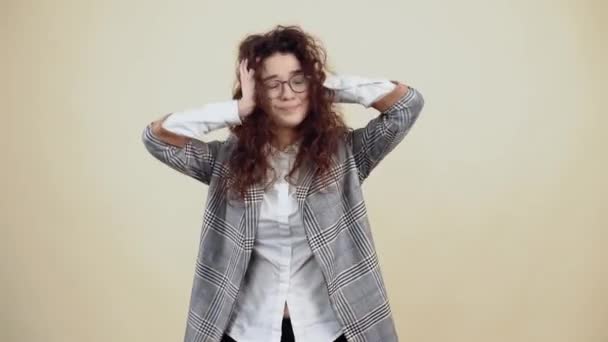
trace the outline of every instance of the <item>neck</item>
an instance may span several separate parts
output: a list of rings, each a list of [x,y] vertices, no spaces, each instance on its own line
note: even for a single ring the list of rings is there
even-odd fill
[[[287,128],[282,128],[275,133],[275,137],[272,143],[273,146],[278,149],[283,150],[288,146],[296,142],[298,137],[297,133],[295,129]]]

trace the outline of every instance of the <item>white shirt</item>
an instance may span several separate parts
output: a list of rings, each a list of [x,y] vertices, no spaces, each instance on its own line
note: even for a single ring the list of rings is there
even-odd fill
[[[286,152],[272,149],[276,155],[270,158],[270,162],[277,172],[278,178],[264,195],[251,259],[235,308],[235,313],[226,331],[229,336],[239,342],[279,342],[281,338],[283,313],[285,305],[287,305],[296,341],[332,342],[342,334],[342,328],[330,305],[327,286],[320,268],[313,255],[307,240],[295,195],[295,187],[287,182],[284,178],[294,164],[298,145],[294,144]]]

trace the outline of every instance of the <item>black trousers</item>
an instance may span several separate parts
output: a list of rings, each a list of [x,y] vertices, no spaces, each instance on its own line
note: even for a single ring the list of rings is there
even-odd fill
[[[290,318],[283,318],[282,325],[282,331],[281,342],[295,342],[295,339]],[[221,341],[222,342],[237,342],[225,333]],[[348,342],[344,335],[340,335],[334,342]]]

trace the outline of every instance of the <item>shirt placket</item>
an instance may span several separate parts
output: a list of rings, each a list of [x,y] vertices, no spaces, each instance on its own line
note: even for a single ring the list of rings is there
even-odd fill
[[[290,283],[292,253],[291,234],[291,228],[289,224],[289,216],[290,212],[289,203],[289,185],[284,178],[289,169],[289,161],[286,156],[280,155],[278,159],[279,178],[277,181],[277,205],[276,218],[278,226],[278,232],[281,238],[281,250],[279,287],[279,303],[277,303],[277,317],[281,317],[275,322],[274,332],[280,336],[282,332],[282,319]]]

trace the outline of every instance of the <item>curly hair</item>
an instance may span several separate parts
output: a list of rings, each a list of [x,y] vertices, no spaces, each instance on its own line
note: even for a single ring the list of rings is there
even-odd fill
[[[299,150],[293,167],[286,176],[286,180],[293,184],[293,173],[307,160],[315,164],[321,177],[327,174],[331,166],[331,157],[350,128],[346,126],[341,115],[333,105],[335,94],[333,90],[323,87],[326,76],[324,72],[329,71],[325,49],[314,37],[306,33],[298,26],[278,26],[264,34],[249,35],[239,44],[237,64],[244,59],[248,59],[248,67],[259,71],[265,58],[277,53],[291,53],[299,60],[302,70],[309,80],[309,109],[305,118],[296,129],[300,141]],[[274,139],[274,134],[271,128],[271,120],[264,110],[268,101],[261,90],[261,72],[256,72],[253,77],[256,83],[255,92],[256,109],[240,124],[229,129],[236,136],[238,141],[229,161],[230,175],[229,188],[241,198],[245,197],[246,190],[251,184],[262,184],[265,188],[275,181],[267,175],[272,170],[267,157],[270,152],[269,145]],[[242,95],[237,67],[236,78],[233,93],[233,99],[240,99]]]

